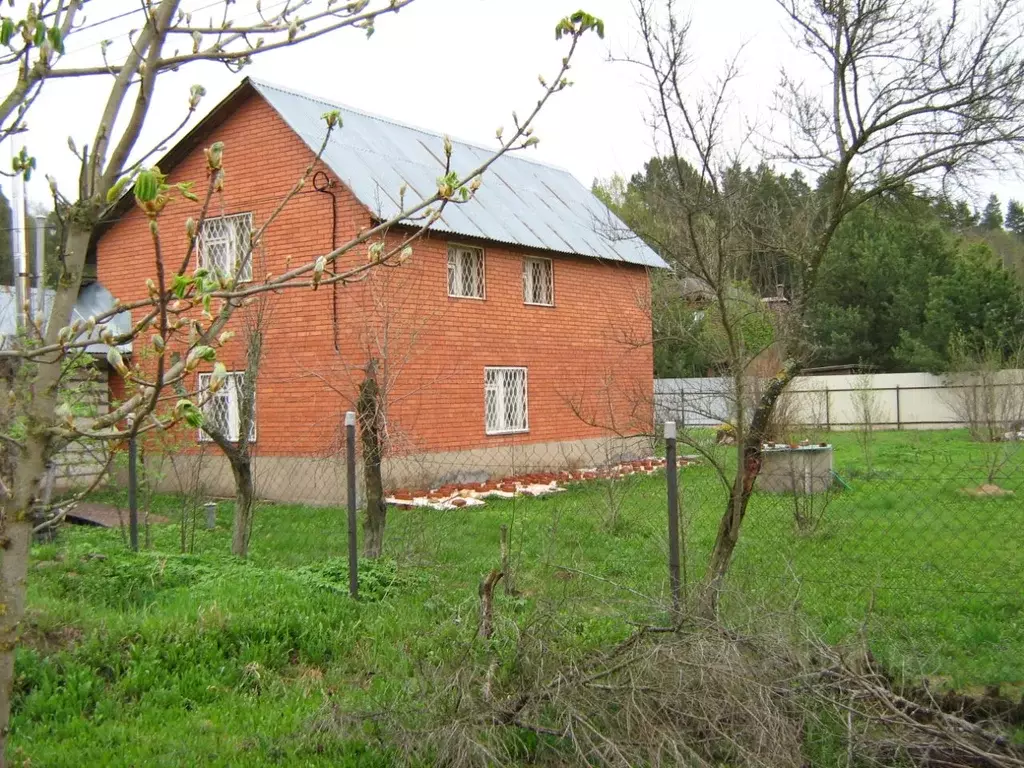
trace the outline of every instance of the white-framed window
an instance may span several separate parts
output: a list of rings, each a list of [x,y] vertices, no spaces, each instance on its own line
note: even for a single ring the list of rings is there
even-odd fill
[[[504,434],[528,431],[528,402],[527,367],[486,367],[485,372],[485,430],[487,434]]]
[[[252,280],[252,256],[250,252],[250,239],[253,226],[253,216],[251,212],[204,219],[202,224],[199,241],[199,263],[201,267],[212,270],[226,277],[234,277],[237,273],[239,282]]]
[[[484,299],[485,295],[485,285],[484,254],[482,249],[470,246],[448,244],[448,293],[449,297]]]
[[[552,259],[535,257],[523,258],[523,286],[524,302],[528,304],[548,306],[554,306],[553,265]]]
[[[204,422],[219,430],[229,441],[237,442],[240,434],[242,392],[245,376],[243,372],[229,373],[222,387],[210,397],[203,408]],[[209,387],[211,374],[202,372],[199,376],[199,395],[204,397]],[[256,435],[255,401],[253,405],[254,412],[250,425],[249,442],[255,442]],[[198,433],[200,441],[208,442],[213,439],[201,428]]]

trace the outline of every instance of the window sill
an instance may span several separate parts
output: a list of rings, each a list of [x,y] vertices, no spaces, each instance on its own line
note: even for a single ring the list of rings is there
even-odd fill
[[[448,298],[453,299],[461,299],[477,301],[485,301],[487,297],[483,296],[468,296],[456,295],[448,294]]]
[[[485,435],[489,437],[492,436],[503,436],[519,434],[528,434],[530,430],[527,428],[525,429],[495,431],[485,431]]]
[[[524,301],[524,305],[533,307],[550,308],[555,308],[556,305],[553,303],[543,303]]]

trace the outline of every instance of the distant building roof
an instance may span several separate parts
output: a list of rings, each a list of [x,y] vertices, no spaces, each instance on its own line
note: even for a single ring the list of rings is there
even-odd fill
[[[95,282],[86,285],[81,288],[78,299],[72,312],[72,320],[78,319],[84,322],[91,316],[97,316],[108,311],[113,307],[114,297],[105,287]],[[15,292],[13,286],[0,286],[0,348],[7,346],[9,337],[15,335],[17,315]],[[126,334],[131,328],[130,312],[125,311],[114,316],[108,323],[112,332],[116,334]],[[105,355],[110,347],[99,341],[99,334],[95,331],[84,340],[96,340],[84,348],[89,354]],[[52,289],[43,289],[43,315],[48,316],[55,294]],[[130,352],[133,346],[129,343],[118,346],[122,352]],[[37,294],[34,288],[32,294],[33,302]]]

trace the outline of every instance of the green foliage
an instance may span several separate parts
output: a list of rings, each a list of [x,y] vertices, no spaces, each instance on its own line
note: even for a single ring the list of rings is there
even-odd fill
[[[954,232],[962,233],[970,230],[978,225],[979,218],[976,212],[963,200],[955,201],[945,196],[940,196],[932,201],[934,212],[947,228]]]
[[[190,554],[168,554],[144,551],[137,553],[122,549],[108,550],[98,552],[76,547],[53,576],[54,593],[62,598],[95,603],[122,610],[150,605],[164,593],[220,577],[245,580],[255,575],[245,563],[227,555],[198,557]]]
[[[618,175],[604,182],[594,181],[593,193],[673,267],[673,273],[652,275],[652,300],[655,370],[657,377],[700,376],[728,364],[728,350],[723,336],[720,307],[708,307],[707,297],[694,297],[687,286],[695,282],[706,284],[690,262],[686,216],[679,201],[684,200],[692,211],[711,210],[718,206],[730,212],[720,221],[704,217],[707,227],[721,226],[743,232],[743,245],[732,249],[737,261],[729,267],[729,286],[721,286],[731,295],[727,311],[733,310],[745,351],[755,355],[774,340],[774,321],[759,298],[778,295],[779,285],[789,289],[797,278],[786,249],[773,241],[779,227],[797,226],[811,190],[798,172],[783,176],[764,163],[752,169],[735,164],[723,172],[717,193],[691,164],[657,156],[646,162],[642,173],[634,174],[628,182]],[[732,208],[735,200],[744,200],[745,209]]]
[[[724,327],[723,317],[731,320],[737,332],[746,357],[752,358],[767,348],[774,342],[776,335],[773,317],[771,312],[751,288],[748,284],[737,283],[729,286],[724,312],[717,302],[709,302],[700,323],[704,326],[704,339],[711,345],[710,353],[713,358],[720,360],[727,359],[727,339]]]
[[[341,126],[343,123],[341,115],[338,110],[330,110],[322,114],[321,117],[330,129]]]
[[[488,662],[491,647],[501,660],[498,678],[515,674],[518,631],[541,632],[555,626],[546,648],[552,660],[580,657],[621,640],[667,596],[664,551],[664,477],[628,477],[618,489],[625,526],[611,538],[594,513],[608,498],[602,483],[582,484],[555,496],[491,502],[470,512],[393,511],[391,521],[392,558],[360,569],[362,601],[348,600],[344,514],[338,509],[268,504],[256,518],[249,561],[228,558],[230,504],[221,504],[218,530],[197,532],[196,555],[179,555],[176,525],[154,526],[152,552],[127,552],[118,531],[70,528],[57,543],[34,548],[25,645],[18,651],[12,739],[36,765],[392,766],[403,763],[373,741],[332,727],[334,712],[397,711],[452,701],[429,685],[435,671]],[[1019,621],[1022,597],[1004,589],[1013,580],[995,565],[1019,566],[1024,548],[1020,519],[1024,477],[1018,458],[1000,480],[1017,495],[977,500],[957,490],[983,481],[981,446],[954,432],[878,432],[870,477],[852,433],[834,433],[837,472],[856,481],[834,500],[817,535],[794,534],[791,509],[768,494],[754,494],[730,592],[747,595],[768,610],[801,605],[816,631],[831,641],[866,638],[875,656],[897,670],[943,676],[957,686],[1024,680],[1024,630]],[[688,577],[701,573],[721,513],[722,483],[707,465],[685,468]],[[479,581],[497,562],[498,525],[511,526],[520,596],[496,595],[497,632],[490,646],[476,639]],[[173,517],[181,507],[176,497],[154,496],[151,511]],[[985,558],[965,542],[980,542],[985,535]],[[808,735],[814,743],[831,737],[818,732]],[[826,747],[811,743],[810,756]]]
[[[1000,202],[997,195],[991,194],[982,213],[981,219],[979,225],[983,230],[997,230],[1002,229],[1004,221]]]
[[[35,157],[28,154],[27,148],[23,147],[12,159],[12,171],[17,175],[22,175],[26,182],[30,181],[33,172],[37,166],[37,162]]]
[[[950,343],[956,337],[971,347],[980,348],[994,345],[1004,350],[1007,356],[1014,354],[1024,336],[1024,292],[1012,275],[1001,266],[989,248],[982,244],[973,244],[959,255],[950,274],[933,276],[928,282],[928,299],[924,312],[924,320],[917,334],[903,330],[898,354],[909,366],[935,371],[946,370],[950,359]]]
[[[423,575],[408,570],[400,571],[395,561],[382,558],[371,560],[364,560],[359,563],[359,595],[362,600],[379,601],[385,599],[390,595],[406,593],[411,588],[421,587],[427,582]],[[310,586],[339,594],[347,595],[349,588],[348,577],[349,571],[347,558],[334,558],[321,564],[301,567],[295,571],[299,579]]]
[[[556,25],[555,34],[556,40],[560,40],[565,35],[579,35],[593,28],[600,39],[604,39],[604,21],[584,11],[580,10],[564,18]]]
[[[711,351],[711,342],[703,338],[709,327],[700,311],[679,299],[679,285],[675,277],[654,272],[651,279],[653,315],[652,319],[654,368],[656,376],[667,378],[699,377],[712,374],[720,361]]]
[[[801,297],[803,273],[789,248],[813,225],[821,194],[829,192],[829,179],[824,177],[813,191],[799,174],[783,175],[764,164],[747,169],[737,164],[723,170],[715,191],[690,164],[656,156],[628,180],[618,176],[594,183],[592,192],[674,268],[675,275],[653,275],[652,296],[655,374],[662,377],[701,376],[724,366],[724,352],[714,315],[698,321],[704,306],[682,289],[684,279],[699,279],[685,262],[686,244],[675,250],[688,229],[676,199],[685,199],[689,210],[717,210],[715,227],[742,233],[746,241],[730,249],[730,279],[746,286],[742,290],[752,296],[775,296],[780,285],[785,295],[805,300],[804,323],[816,365],[865,363],[883,371],[915,369],[941,370],[948,365],[947,340],[956,328],[975,341],[1016,338],[1020,328],[1014,318],[1017,302],[1013,276],[998,266],[999,259],[1024,280],[1024,235],[1024,207],[1012,200],[1007,207],[1006,231],[998,197],[992,194],[981,218],[966,203],[942,196],[931,198],[909,187],[867,202],[850,213],[832,237],[811,295]],[[754,312],[742,331],[748,350],[767,339],[767,327]],[[983,302],[995,302],[982,312]]]
[[[1024,207],[1016,200],[1012,199],[1008,201],[1005,222],[1005,229],[1019,237],[1024,236]]]
[[[837,231],[824,261],[817,287],[808,307],[808,324],[819,361],[830,364],[867,363],[887,372],[914,365],[898,355],[902,332],[917,335],[922,328],[928,295],[925,289],[931,277],[950,274],[955,259],[956,244],[927,202],[911,194],[894,199],[876,200],[854,211]]]
[[[202,409],[190,400],[183,398],[177,401],[174,408],[174,415],[176,419],[183,421],[188,425],[194,428],[200,428],[204,420]]]

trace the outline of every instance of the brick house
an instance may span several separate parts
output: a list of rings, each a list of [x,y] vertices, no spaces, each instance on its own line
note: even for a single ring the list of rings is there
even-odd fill
[[[446,208],[443,220],[413,246],[413,258],[400,266],[374,270],[362,281],[346,285],[293,289],[269,298],[264,326],[264,355],[257,387],[254,454],[257,492],[268,497],[312,501],[336,501],[344,486],[335,481],[344,411],[351,409],[368,360],[375,360],[385,394],[388,447],[386,484],[429,483],[467,471],[500,476],[516,469],[592,464],[600,451],[622,454],[640,450],[632,436],[651,432],[653,375],[648,271],[666,264],[636,237],[605,237],[606,228],[625,229],[570,173],[526,159],[521,152],[502,157],[485,175],[476,200]],[[399,186],[408,184],[408,195],[431,194],[442,171],[443,137],[247,78],[158,163],[172,182],[205,179],[203,148],[218,140],[225,143],[226,183],[203,230],[198,258],[210,264],[232,259],[250,228],[261,224],[301,175],[325,137],[324,111],[339,108],[344,125],[333,135],[315,175],[268,230],[253,257],[252,280],[313,259],[399,211]],[[145,296],[154,258],[147,223],[129,203],[116,208],[91,253],[99,280],[122,301]],[[160,215],[167,251],[183,250],[186,217],[198,215],[198,205],[176,201]],[[230,473],[214,447],[203,450],[203,480],[213,492],[230,490]],[[230,432],[237,429],[237,393],[229,385],[209,414]],[[491,151],[454,140],[453,163],[457,171],[477,166]],[[230,371],[244,371],[243,328],[220,354]],[[338,272],[367,261],[365,245],[339,259]],[[202,433],[186,440],[185,454],[197,455],[204,443]]]

